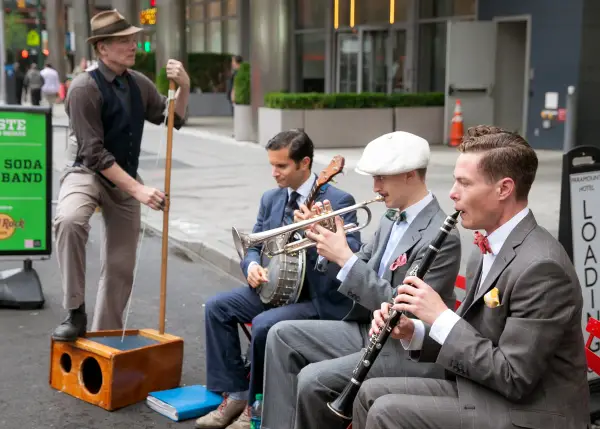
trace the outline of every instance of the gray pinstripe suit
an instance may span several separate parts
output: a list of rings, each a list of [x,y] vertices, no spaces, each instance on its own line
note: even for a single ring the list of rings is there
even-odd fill
[[[467,266],[467,295],[457,313],[462,318],[453,328],[442,347],[426,334],[421,351],[411,351],[411,358],[421,362],[435,362],[455,375],[456,381],[409,378],[390,378],[372,379],[364,383],[354,404],[353,429],[418,429],[504,429],[523,428],[546,429],[585,429],[589,422],[589,391],[586,372],[587,367],[581,326],[582,308],[582,294],[575,270],[561,245],[544,229],[538,226],[531,211],[512,231],[503,245],[481,287],[477,290],[481,269],[482,256],[477,248]],[[483,295],[495,287],[499,290],[501,305],[493,309],[485,305]]]
[[[379,308],[382,302],[391,300],[393,292],[402,282],[410,268],[422,257],[427,247],[437,234],[446,217],[435,198],[414,219],[402,237],[390,259],[390,263],[406,252],[407,263],[392,272],[389,266],[380,279],[377,274],[379,266],[392,230],[393,221],[383,217],[372,242],[363,246],[357,254],[357,260],[338,290],[356,301],[344,321],[309,321],[279,322],[268,333],[265,366],[264,397],[262,427],[269,429],[297,428],[301,429],[346,427],[347,423],[333,415],[327,408],[326,404],[337,396],[349,381],[353,370],[359,360],[363,348],[367,343],[372,311]],[[455,302],[454,285],[460,266],[461,255],[459,234],[455,230],[446,240],[435,262],[425,278],[441,295],[450,306]],[[443,368],[431,363],[418,363],[411,361],[399,342],[389,341],[382,350],[369,376],[422,376],[443,378]]]

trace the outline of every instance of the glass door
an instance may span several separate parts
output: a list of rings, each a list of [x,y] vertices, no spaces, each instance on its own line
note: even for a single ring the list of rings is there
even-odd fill
[[[337,36],[336,86],[336,92],[357,92],[358,88],[359,52],[360,54],[360,36],[355,33],[338,33]]]
[[[387,50],[389,32],[385,30],[378,30],[374,31],[362,31],[362,88],[362,92],[387,92],[388,73],[387,58]]]
[[[370,28],[364,27],[355,32],[343,32],[337,33],[336,51],[336,92],[351,92],[358,93],[362,92],[383,93],[406,92],[407,88],[408,61],[406,59],[406,30],[394,28]]]
[[[388,93],[407,92],[410,87],[408,72],[408,63],[406,60],[406,30],[392,30],[390,34],[390,49],[389,68],[390,70],[388,84]]]

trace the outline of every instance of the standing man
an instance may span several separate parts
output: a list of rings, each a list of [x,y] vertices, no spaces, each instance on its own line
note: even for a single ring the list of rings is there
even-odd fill
[[[521,136],[495,127],[482,126],[469,129],[459,148],[460,154],[454,170],[455,182],[450,194],[456,209],[461,211],[462,226],[471,230],[484,230],[486,235],[476,233],[477,246],[468,262],[466,297],[455,313],[425,281],[410,276],[400,288],[394,309],[414,314],[419,320],[403,318],[391,334],[411,351],[411,357],[421,362],[434,362],[446,370],[446,380],[419,378],[392,378],[372,379],[363,384],[354,405],[352,429],[379,429],[544,428],[587,429],[589,422],[589,389],[587,381],[587,366],[581,325],[583,298],[576,271],[564,249],[550,233],[538,225],[528,206],[528,195],[536,174],[538,160],[535,152]],[[378,331],[383,323],[380,311],[375,311],[373,329]]]
[[[238,55],[232,57],[231,64],[231,74],[227,86],[227,98],[230,103],[232,111],[232,116],[234,111],[235,95],[235,90],[234,86],[235,82],[235,77],[240,66],[243,61],[242,57]]]
[[[216,295],[206,303],[205,309],[207,389],[225,395],[222,405],[216,410],[198,419],[195,427],[206,429],[250,429],[250,408],[257,394],[262,393],[264,352],[267,334],[271,327],[282,320],[325,319],[339,320],[351,309],[352,301],[337,291],[339,284],[334,274],[323,273],[316,268],[318,255],[314,248],[307,250],[305,280],[298,301],[284,306],[275,306],[263,303],[256,290],[268,277],[261,256],[262,245],[250,248],[241,263],[242,270],[248,281],[247,285]],[[312,171],[314,151],[313,142],[305,132],[300,130],[291,130],[279,133],[269,141],[266,147],[277,188],[266,191],[261,198],[257,220],[252,233],[258,233],[292,223],[295,209],[305,202],[314,188],[317,177]],[[354,205],[354,198],[349,194],[327,183],[319,191],[314,200],[330,205],[335,210]],[[238,324],[252,322],[252,334],[250,354],[251,365],[249,378],[241,358]],[[344,235],[343,241],[355,251],[360,247],[360,232]],[[357,223],[356,210],[343,215],[348,223]],[[278,275],[293,276],[289,271]],[[278,265],[270,264],[269,269],[276,269]]]
[[[348,424],[333,414],[327,407],[328,402],[334,400],[349,382],[362,354],[361,349],[369,343],[369,332],[372,312],[381,307],[381,302],[390,302],[406,275],[421,259],[447,217],[433,194],[427,189],[426,175],[430,157],[429,143],[424,139],[408,132],[392,132],[379,137],[367,145],[357,166],[357,172],[373,176],[373,190],[382,196],[389,210],[382,218],[373,239],[356,253],[345,243],[340,220],[336,222],[338,232],[334,233],[318,226],[305,235],[317,242],[317,252],[328,261],[327,271],[338,269],[337,274],[329,273],[341,282],[338,291],[352,299],[354,303],[352,310],[340,321],[306,321],[280,322],[272,328],[268,335],[265,363],[265,389],[262,426],[269,429],[343,429]],[[461,247],[459,234],[455,229],[446,239],[434,263],[425,277],[440,294],[448,305],[455,302],[454,285],[460,268]],[[378,361],[368,376],[418,376],[443,377],[443,369],[431,363],[423,364],[411,361],[407,352],[398,344],[390,343],[383,348]],[[303,217],[311,216],[303,206]]]
[[[58,72],[54,69],[50,63],[47,63],[40,73],[44,81],[41,91],[49,106],[52,108],[56,102],[60,88],[60,78]]]
[[[86,333],[87,319],[85,307],[85,260],[90,218],[98,206],[102,206],[106,232],[99,288],[92,326],[92,330],[122,329],[122,314],[131,291],[135,264],[141,212],[140,202],[156,210],[163,210],[166,196],[159,190],[143,185],[137,173],[144,124],[145,119],[157,125],[164,122],[167,100],[147,77],[129,68],[134,65],[138,33],[142,30],[129,24],[116,10],[99,12],[91,20],[92,37],[88,38],[98,58],[98,67],[78,75],[72,82],[66,101],[65,109],[70,121],[71,138],[77,142],[74,162],[63,172],[54,223],[58,260],[62,277],[64,293],[63,305],[68,311],[68,318],[53,332],[53,339],[61,341],[72,341]],[[166,66],[167,76],[179,85],[175,105],[175,127],[179,129],[187,106],[190,84],[189,78],[180,61],[169,60]]]
[[[31,100],[31,104],[35,106],[39,106],[41,99],[41,89],[44,83],[44,80],[39,69],[38,70],[37,65],[35,62],[30,65],[30,67],[25,76],[24,85],[28,88],[30,95]]]

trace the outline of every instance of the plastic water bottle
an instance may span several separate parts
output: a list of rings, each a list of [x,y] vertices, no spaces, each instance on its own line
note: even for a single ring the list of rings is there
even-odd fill
[[[251,418],[250,429],[260,429],[261,427],[262,404],[263,400],[263,394],[256,394],[256,399],[252,406],[251,411]]]

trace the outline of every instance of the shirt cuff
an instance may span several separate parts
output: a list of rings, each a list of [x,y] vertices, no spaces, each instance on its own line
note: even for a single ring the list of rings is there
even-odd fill
[[[422,321],[417,319],[411,319],[414,326],[414,330],[413,335],[410,341],[405,340],[401,340],[401,344],[405,350],[421,350],[425,334],[425,327]]]
[[[347,276],[350,270],[358,259],[357,255],[352,255],[352,256],[344,265],[339,271],[336,277],[340,282],[343,282]]]
[[[248,266],[248,272],[252,266],[256,264],[259,264],[255,261],[251,261]]]
[[[431,327],[429,336],[441,345],[443,345],[447,337],[454,326],[461,318],[455,313],[451,310],[447,309],[435,320]]]

